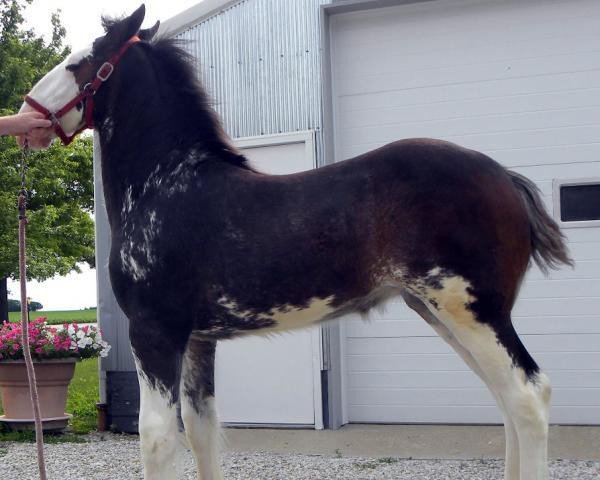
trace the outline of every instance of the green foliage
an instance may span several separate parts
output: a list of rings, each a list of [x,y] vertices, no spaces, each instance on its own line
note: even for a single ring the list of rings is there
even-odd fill
[[[74,270],[79,272],[78,264],[85,262],[94,267],[94,236],[92,215],[93,209],[93,167],[92,138],[79,138],[70,147],[64,147],[56,143],[45,151],[33,152],[28,159],[27,185],[29,190],[28,207],[28,276],[41,281],[58,274],[64,275]],[[63,45],[65,30],[61,24],[58,11],[52,17],[53,35],[49,42],[22,27],[23,21],[22,12],[29,0],[0,0],[0,111],[0,115],[15,113],[20,107],[23,96],[38,80],[69,53],[69,48]],[[0,142],[0,229],[0,278],[15,278],[18,270],[16,199],[20,184],[19,167],[21,160],[21,152],[13,138],[1,137]]]
[[[65,323],[75,322],[80,324],[91,323],[96,323],[96,308],[87,308],[83,310],[57,311],[38,311],[31,315],[32,319],[40,317],[46,317],[48,324],[53,325],[61,325]],[[11,312],[9,315],[9,321],[14,322],[20,321],[20,308],[19,311]]]
[[[93,358],[79,362],[76,367],[76,373],[69,387],[67,405],[67,412],[74,415],[69,425],[70,429],[73,433],[80,434],[88,433],[96,429],[97,421],[97,413],[96,404],[99,400],[98,360]]]
[[[71,50],[62,44],[66,32],[60,21],[60,10],[53,14],[51,20],[53,30],[51,42],[47,42],[30,30],[24,30],[22,26],[24,21],[22,14],[25,7],[32,0],[0,0],[0,66],[0,108],[16,111],[21,105],[23,96],[35,83],[53,67],[65,58]]]

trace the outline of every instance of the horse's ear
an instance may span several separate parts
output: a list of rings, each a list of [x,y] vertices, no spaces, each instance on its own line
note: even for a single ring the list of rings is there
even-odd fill
[[[145,6],[143,3],[138,9],[133,12],[130,16],[117,21],[103,21],[107,40],[112,44],[117,46],[122,44],[130,38],[138,33],[145,16]]]
[[[154,37],[158,30],[160,25],[160,21],[157,21],[154,25],[153,27],[146,29],[142,29],[138,32],[138,36],[140,39],[145,41],[149,41]]]

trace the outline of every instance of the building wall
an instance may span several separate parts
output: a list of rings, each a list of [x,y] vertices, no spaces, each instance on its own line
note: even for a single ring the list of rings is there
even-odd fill
[[[330,3],[326,0],[244,0],[176,34],[175,38],[182,40],[184,48],[195,58],[199,77],[215,101],[215,108],[223,120],[226,132],[234,138],[310,130],[315,130],[317,165],[324,165],[321,64],[322,56],[321,45],[320,4]]]

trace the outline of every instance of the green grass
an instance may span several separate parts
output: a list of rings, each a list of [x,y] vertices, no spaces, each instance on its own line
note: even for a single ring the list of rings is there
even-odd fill
[[[30,312],[30,319],[35,319],[41,317],[46,317],[49,324],[62,324],[67,322],[88,323],[95,323],[97,311],[94,309],[62,311],[42,311]],[[20,312],[9,312],[9,320],[12,322],[16,322],[20,321]]]
[[[74,415],[69,424],[70,433],[59,435],[44,435],[45,440],[49,443],[64,442],[80,442],[85,441],[77,435],[89,433],[96,429],[96,404],[99,396],[98,373],[98,359],[88,359],[77,363],[74,377],[69,387],[66,411]],[[34,432],[12,432],[0,431],[0,442],[7,441],[34,441]],[[0,415],[4,413],[0,402]]]

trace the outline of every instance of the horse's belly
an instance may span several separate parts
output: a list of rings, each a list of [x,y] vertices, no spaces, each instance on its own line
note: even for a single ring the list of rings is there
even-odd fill
[[[325,298],[312,298],[303,305],[283,304],[274,306],[265,311],[261,312],[241,308],[235,301],[222,297],[219,301],[220,308],[225,309],[227,314],[220,320],[215,320],[207,329],[197,329],[193,331],[194,336],[210,338],[229,338],[247,335],[267,335],[295,329],[306,328],[327,318],[335,313],[337,308],[332,305],[333,296]]]

